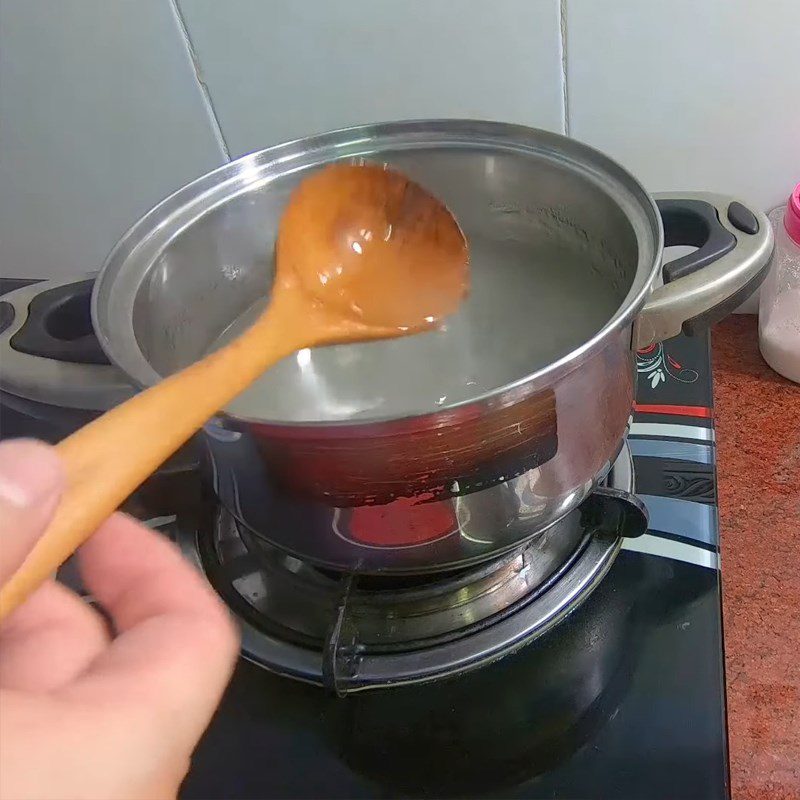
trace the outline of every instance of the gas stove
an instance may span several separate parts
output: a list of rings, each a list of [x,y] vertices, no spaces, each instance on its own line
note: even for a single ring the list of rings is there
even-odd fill
[[[441,573],[398,576],[352,575],[319,568],[290,555],[253,534],[213,501],[192,522],[187,517],[175,523],[172,534],[187,556],[197,564],[238,617],[242,631],[244,657],[276,673],[319,685],[342,696],[351,692],[413,684],[457,675],[500,659],[542,635],[585,601],[608,571],[626,536],[641,535],[646,528],[646,515],[625,497],[633,488],[632,456],[626,446],[600,488],[584,506],[525,544],[475,566]]]
[[[345,575],[313,566],[281,551],[241,526],[216,503],[197,469],[202,449],[191,448],[132,497],[126,508],[172,539],[205,574],[239,620],[243,635],[243,655],[221,707],[199,746],[181,794],[187,798],[439,796],[598,798],[727,798],[728,778],[709,339],[679,337],[638,354],[638,398],[627,441],[599,492],[555,528],[489,562],[442,574],[388,578]],[[44,404],[2,396],[2,434],[60,439],[77,420]],[[650,516],[646,532],[635,508],[622,516],[614,498],[634,491]],[[61,579],[80,589],[76,574],[68,563]]]

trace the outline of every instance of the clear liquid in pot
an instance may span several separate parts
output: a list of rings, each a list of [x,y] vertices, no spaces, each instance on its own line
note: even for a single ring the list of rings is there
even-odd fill
[[[332,421],[400,417],[440,410],[520,379],[575,349],[601,329],[624,300],[606,276],[591,268],[585,258],[556,247],[532,251],[529,243],[470,240],[471,294],[458,313],[444,321],[442,329],[402,339],[303,350],[278,363],[227,408],[230,413],[247,418],[289,422]],[[218,337],[212,350],[233,339],[262,312],[266,299],[260,298]]]

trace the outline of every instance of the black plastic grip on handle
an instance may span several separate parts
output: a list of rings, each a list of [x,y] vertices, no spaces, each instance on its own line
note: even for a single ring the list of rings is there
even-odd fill
[[[636,538],[644,534],[648,530],[649,518],[647,508],[638,497],[622,490],[602,486],[597,487],[581,507],[581,524],[588,530],[609,535]]]
[[[91,297],[94,278],[50,289],[34,297],[28,308],[28,317],[23,325],[10,339],[10,346],[20,353],[73,363],[106,365],[110,364],[94,333],[91,317]]]
[[[717,208],[706,200],[688,199],[660,199],[656,201],[663,222],[665,246],[686,245],[697,247],[696,251],[663,265],[664,284],[668,284],[705,267],[718,260],[736,247],[738,238],[720,222]],[[769,260],[762,269],[737,291],[713,307],[683,323],[682,330],[686,335],[696,335],[730,314],[751,296],[764,280],[769,267]],[[738,226],[743,236],[754,235],[758,230],[750,232]],[[742,207],[749,216],[755,218],[749,210]]]
[[[680,245],[695,246],[697,250],[687,255],[665,264],[663,268],[664,283],[669,283],[694,272],[712,263],[733,249],[736,244],[736,237],[720,223],[716,208],[706,201],[690,199],[656,200],[663,224],[665,247]]]

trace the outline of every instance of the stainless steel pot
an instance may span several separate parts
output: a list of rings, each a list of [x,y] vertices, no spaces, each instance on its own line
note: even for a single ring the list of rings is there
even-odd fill
[[[394,165],[439,195],[454,212],[470,240],[474,292],[464,309],[441,331],[402,340],[300,352],[269,372],[208,427],[216,489],[230,512],[256,532],[295,554],[334,568],[368,571],[419,571],[453,567],[485,558],[545,529],[580,503],[610,467],[623,441],[633,402],[635,349],[684,331],[690,333],[730,310],[758,286],[773,244],[767,219],[729,198],[707,193],[652,199],[632,176],[598,151],[556,134],[507,124],[451,120],[404,122],[354,128],[300,140],[243,157],[195,181],[155,207],[128,232],[111,253],[94,289],[93,312],[96,332],[110,359],[138,384],[149,385],[207,352],[259,311],[274,270],[271,255],[281,211],[290,191],[307,172],[336,159],[370,159]],[[665,242],[700,248],[665,268],[663,286],[661,256]]]

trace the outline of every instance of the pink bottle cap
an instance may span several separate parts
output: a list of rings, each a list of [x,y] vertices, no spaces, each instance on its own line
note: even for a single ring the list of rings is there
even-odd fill
[[[784,217],[784,225],[790,237],[796,244],[800,245],[800,183],[794,189],[788,203]]]

